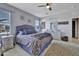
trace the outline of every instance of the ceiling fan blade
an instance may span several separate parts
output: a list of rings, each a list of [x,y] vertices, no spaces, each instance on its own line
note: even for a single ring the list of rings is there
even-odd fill
[[[47,6],[52,4],[53,3],[48,3],[46,4]]]
[[[46,5],[40,5],[37,7],[46,7]]]
[[[47,7],[49,10],[50,12],[52,10],[51,5],[53,3],[48,3],[45,5],[40,5],[37,7]]]

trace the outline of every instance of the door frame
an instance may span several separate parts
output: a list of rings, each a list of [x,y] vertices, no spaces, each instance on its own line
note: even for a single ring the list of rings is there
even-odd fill
[[[77,38],[78,40],[78,20],[79,18],[74,18],[73,17],[72,22],[75,21],[75,37],[72,36],[72,38]],[[76,24],[77,22],[77,26]],[[73,36],[73,33],[72,34]]]

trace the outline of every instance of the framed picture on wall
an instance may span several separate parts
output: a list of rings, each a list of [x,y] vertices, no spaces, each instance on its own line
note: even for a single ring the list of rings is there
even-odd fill
[[[63,25],[61,24],[66,25],[68,24],[68,21],[64,21],[62,22],[58,22],[58,24]]]

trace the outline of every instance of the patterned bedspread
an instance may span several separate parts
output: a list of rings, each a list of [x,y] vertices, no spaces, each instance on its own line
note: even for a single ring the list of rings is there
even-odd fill
[[[39,55],[41,50],[45,44],[52,40],[53,38],[51,34],[47,33],[35,33],[37,34],[24,35],[17,35],[16,40],[17,43],[24,45],[27,47],[31,49],[31,54],[34,55]]]

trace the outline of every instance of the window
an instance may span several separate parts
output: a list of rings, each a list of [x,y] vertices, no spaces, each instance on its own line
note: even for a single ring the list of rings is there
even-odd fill
[[[41,29],[45,29],[45,22],[42,22],[41,25]]]
[[[40,19],[36,19],[38,20],[35,20],[35,29],[36,31],[40,31]]]
[[[50,23],[50,29],[52,30],[53,23]]]
[[[10,32],[10,12],[6,11],[7,10],[0,9],[0,33],[6,32]]]

